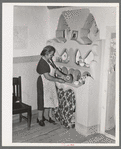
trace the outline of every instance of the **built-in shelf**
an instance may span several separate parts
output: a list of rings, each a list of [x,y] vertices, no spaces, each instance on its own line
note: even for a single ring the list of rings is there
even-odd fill
[[[68,83],[66,82],[65,84],[73,87],[78,88],[83,85],[85,84],[79,83],[79,85],[75,85],[74,83]]]
[[[64,66],[62,67],[67,67],[80,70],[85,71],[91,72],[90,67],[83,66],[82,68],[82,66],[78,66],[78,65],[74,63],[72,64],[71,62],[65,63],[60,62],[56,62],[54,63],[58,66],[62,66],[60,67]]]
[[[58,83],[60,87],[64,85],[66,85],[66,87],[69,86],[76,88],[78,88],[82,86],[83,85],[85,85],[83,83],[79,83],[79,85],[75,85],[74,83],[66,83],[68,82],[62,83],[61,84],[57,82],[56,83],[58,86]]]

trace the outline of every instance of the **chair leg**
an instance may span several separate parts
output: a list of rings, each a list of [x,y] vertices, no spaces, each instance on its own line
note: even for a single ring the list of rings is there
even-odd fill
[[[21,123],[22,119],[22,114],[19,114],[19,120]]]
[[[29,109],[27,114],[28,120],[27,119],[28,131],[30,129],[31,123],[31,106],[30,109]]]

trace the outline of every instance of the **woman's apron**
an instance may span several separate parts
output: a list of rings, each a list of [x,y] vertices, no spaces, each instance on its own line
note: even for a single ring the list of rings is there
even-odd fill
[[[44,76],[45,75],[41,75],[43,83],[43,87],[44,97],[44,108],[53,108],[58,107],[58,100],[55,84],[55,82],[47,80]],[[53,76],[54,76],[54,73],[55,69],[48,63],[50,67],[50,75]]]

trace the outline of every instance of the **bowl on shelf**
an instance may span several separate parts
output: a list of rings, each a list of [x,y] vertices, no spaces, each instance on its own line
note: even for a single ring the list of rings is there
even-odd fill
[[[61,71],[65,74],[67,75],[68,73],[68,69],[66,67],[62,67],[62,70]]]
[[[81,77],[81,73],[77,68],[75,71],[74,69],[73,76],[73,81],[78,81]]]
[[[68,76],[66,78],[66,82],[68,83],[72,83],[73,81],[73,75],[72,74],[68,74]]]
[[[80,85],[79,84],[79,81],[75,81],[74,84],[76,86]]]
[[[72,74],[72,76],[75,70],[72,68],[71,67],[68,71],[68,74]]]

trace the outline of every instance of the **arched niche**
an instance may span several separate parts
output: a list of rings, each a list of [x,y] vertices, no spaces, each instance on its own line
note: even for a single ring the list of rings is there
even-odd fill
[[[65,18],[64,17],[62,13],[61,16],[60,16],[58,25],[57,30],[64,30],[69,28]]]
[[[70,10],[62,12],[62,13],[59,19],[58,26],[56,32],[56,38],[64,38],[68,40],[74,40],[81,44],[87,45],[92,44],[92,42],[98,39],[99,37],[99,30],[96,23],[94,16],[90,13],[88,9],[81,9],[77,10]],[[72,38],[76,31],[77,35],[76,34],[75,38]]]
[[[56,32],[56,38],[66,38],[65,34],[65,30],[70,30],[70,29],[67,23],[65,18],[64,17],[62,13],[61,16],[60,15],[58,26]]]

